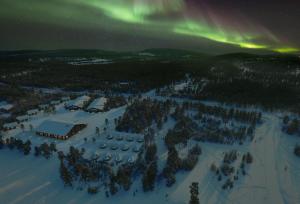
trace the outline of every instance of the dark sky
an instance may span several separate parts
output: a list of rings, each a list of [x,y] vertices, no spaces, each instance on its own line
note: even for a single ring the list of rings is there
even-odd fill
[[[45,1],[37,0],[0,0],[0,24],[1,28],[0,45],[0,50],[25,49],[50,49],[73,48],[121,50],[138,50],[148,48],[156,48],[163,47],[199,50],[208,53],[217,53],[232,52],[244,50],[256,52],[274,51],[283,52],[299,52],[300,44],[300,0],[248,0],[121,0],[49,0]]]

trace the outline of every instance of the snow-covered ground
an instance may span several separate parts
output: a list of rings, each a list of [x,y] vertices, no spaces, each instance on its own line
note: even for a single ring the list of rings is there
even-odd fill
[[[26,157],[21,154],[17,151],[1,150],[0,159],[1,166],[0,183],[0,203],[137,203],[141,202],[146,203],[176,203],[180,204],[186,203],[189,199],[189,185],[193,182],[199,182],[200,200],[201,203],[214,203],[227,204],[241,203],[246,204],[251,203],[262,204],[266,203],[277,204],[285,203],[294,204],[300,203],[300,159],[295,157],[293,153],[294,144],[300,140],[299,138],[288,136],[281,132],[280,127],[280,118],[275,114],[269,114],[265,113],[263,117],[264,123],[257,128],[253,142],[243,145],[234,145],[234,146],[203,143],[201,145],[203,152],[197,165],[194,170],[188,173],[181,173],[177,174],[177,182],[172,188],[166,188],[164,183],[157,184],[155,191],[151,193],[142,193],[140,179],[137,179],[129,192],[121,192],[110,198],[106,198],[103,191],[95,195],[89,195],[85,190],[81,191],[77,189],[64,188],[61,180],[59,177],[59,163],[55,156],[48,160],[41,157],[37,158],[31,155]],[[249,152],[253,155],[254,161],[249,167],[246,177],[242,175],[232,190],[222,190],[221,184],[210,170],[211,164],[221,162],[225,151],[235,149],[242,153]],[[96,114],[86,117],[87,113],[79,112],[60,112],[62,118],[72,115],[86,118],[91,122],[98,118],[97,124],[111,115],[118,116],[124,111],[124,108],[120,108],[107,113],[102,117]],[[93,134],[95,130],[92,127],[87,129],[84,135]],[[67,143],[73,140],[79,140],[83,142],[81,135],[73,137]],[[156,140],[159,144],[162,138],[157,136]],[[134,197],[132,193],[138,189],[138,191]],[[58,145],[60,149],[66,144],[60,146]],[[172,124],[167,124],[167,126],[172,126]],[[164,154],[159,156],[163,158]]]
[[[179,189],[173,193],[171,197],[175,200],[187,201],[189,197],[188,187],[192,181],[199,181],[200,197],[201,203],[226,203],[230,204],[234,203],[251,204],[249,203],[266,204],[270,203],[283,204],[295,204],[300,203],[300,191],[298,190],[300,186],[300,160],[294,156],[293,151],[294,145],[299,138],[291,138],[280,131],[280,120],[276,115],[266,114],[264,117],[264,124],[257,129],[255,135],[254,142],[246,146],[223,146],[202,144],[203,154],[198,165],[195,169],[181,184]],[[217,162],[223,158],[222,152],[227,149],[236,149],[241,152],[249,151],[253,155],[254,161],[247,173],[246,177],[241,177],[237,185],[231,190],[221,190],[221,185],[213,178],[214,176],[208,170],[212,162]]]
[[[96,133],[96,126],[100,129],[101,136],[105,137],[103,132],[104,126],[110,131],[114,128],[113,123],[114,123],[114,119],[122,115],[125,111],[125,107],[116,108],[104,113],[89,113],[81,110],[75,111],[69,111],[64,108],[64,104],[56,105],[56,109],[55,113],[45,113],[41,112],[37,115],[31,116],[29,121],[23,122],[24,126],[23,131],[20,126],[17,129],[9,131],[3,135],[4,138],[13,137],[21,139],[25,141],[29,138],[34,145],[38,145],[45,142],[49,143],[54,142],[56,143],[59,150],[67,150],[71,144],[76,147],[82,147],[85,139],[83,138],[87,138],[87,142],[92,142],[92,138],[96,138],[98,142],[100,138]],[[63,141],[50,138],[37,136],[34,131],[41,123],[46,120],[54,120],[70,122],[82,123],[87,124],[87,128],[84,129],[80,132],[66,141]],[[108,125],[105,124],[105,119],[108,119]],[[95,142],[94,146],[98,145]]]
[[[294,145],[299,142],[300,138],[286,135],[280,131],[281,123],[280,115],[275,113],[263,113],[263,123],[257,127],[253,142],[242,145],[226,145],[207,143],[200,143],[202,154],[196,167],[190,172],[179,172],[176,176],[177,182],[170,188],[165,187],[165,182],[158,182],[154,191],[147,193],[142,192],[141,178],[137,178],[128,192],[119,191],[114,197],[106,198],[105,192],[101,191],[95,195],[90,195],[84,190],[65,188],[59,174],[59,162],[55,155],[47,161],[44,157],[24,156],[16,150],[0,150],[0,203],[10,203],[14,204],[21,203],[58,203],[79,204],[86,203],[93,204],[99,203],[114,204],[119,203],[132,204],[136,203],[153,204],[161,204],[168,203],[181,204],[188,203],[190,194],[189,187],[192,182],[199,182],[199,193],[200,203],[211,204],[300,204],[300,159],[293,155]],[[107,127],[110,134],[119,134],[113,132],[113,120],[123,114],[125,110],[125,106],[102,113],[92,114],[81,111],[75,111],[71,112],[64,109],[63,105],[59,105],[55,114],[39,116],[26,123],[24,132],[19,128],[5,136],[14,135],[21,139],[30,138],[34,146],[44,142],[53,142],[53,139],[36,136],[29,128],[30,124],[35,128],[46,119],[55,119],[71,121],[78,121],[87,123],[88,127],[78,134],[66,141],[56,141],[59,150],[67,150],[70,145],[86,148],[86,153],[91,155],[99,150],[98,146],[106,139],[96,135],[95,130],[98,126],[101,131],[100,135],[104,135],[103,128]],[[255,161],[247,169],[247,174],[240,177],[231,190],[221,190],[225,179],[220,183],[215,175],[209,170],[212,163],[219,165],[223,161],[224,153],[234,149],[238,151],[240,160],[243,153],[251,152]],[[175,123],[171,118],[156,134],[156,140],[158,147],[158,155],[160,160],[166,160],[167,154],[162,138]],[[109,118],[109,126],[105,124],[105,118]],[[146,96],[153,96],[153,92],[149,92]],[[92,142],[92,138],[96,138],[96,143]],[[185,149],[178,153],[183,154]],[[87,143],[83,139],[87,137]],[[159,163],[159,169],[163,168]]]
[[[89,65],[106,64],[110,64],[114,62],[112,61],[107,59],[95,58],[89,59],[85,58],[82,58],[78,59],[73,59],[73,61],[69,62],[68,63],[68,64],[73,65],[80,66],[85,65]]]

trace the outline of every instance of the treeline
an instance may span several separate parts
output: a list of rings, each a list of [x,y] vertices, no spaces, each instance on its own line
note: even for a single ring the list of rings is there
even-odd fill
[[[165,143],[168,148],[171,148],[177,144],[184,143],[182,144],[187,144],[188,141],[192,136],[198,129],[199,128],[197,124],[190,118],[186,116],[183,116],[179,118],[173,129],[170,129],[167,133],[165,137]]]
[[[107,99],[107,100],[104,106],[104,110],[107,111],[112,109],[115,108],[125,105],[126,105],[127,102],[125,97],[123,96],[109,96]]]
[[[36,63],[25,61],[16,62],[12,65],[8,63],[7,64],[14,67],[26,67],[26,64],[36,71],[25,75],[20,76],[9,73],[6,78],[2,79],[3,82],[20,84],[26,86],[32,86],[52,88],[55,87],[64,88],[68,90],[72,90],[79,91],[88,89],[91,90],[101,90],[105,93],[139,93],[168,84],[174,81],[179,80],[184,77],[185,71],[184,66],[178,63],[174,62],[163,63],[155,60],[147,61],[133,60],[106,64],[75,66],[59,61],[54,60],[41,63]]]
[[[0,101],[4,100],[13,105],[13,109],[9,110],[10,116],[7,118],[0,118],[0,124],[5,122],[11,122],[15,121],[15,118],[20,115],[25,114],[27,110],[38,108],[39,105],[44,104],[50,103],[50,101],[54,100],[61,99],[62,96],[59,94],[44,94],[37,92],[34,91],[30,89],[24,89],[19,86],[14,84],[12,85],[1,85],[0,83]]]
[[[283,117],[282,124],[283,122],[282,131],[290,135],[293,135],[300,136],[300,120],[295,116],[290,116],[286,115]],[[300,157],[300,145],[298,144],[296,144],[294,148],[294,154],[299,157]]]
[[[178,156],[178,152],[175,147],[175,146],[170,147],[168,150],[168,155],[166,163],[166,165],[163,170],[162,174],[166,181],[166,186],[169,187],[173,185],[176,181],[176,177],[175,175],[177,172],[182,170],[187,171],[191,171],[196,165],[197,164],[199,155],[201,155],[202,151],[200,147],[201,146],[196,145],[195,146],[191,148],[188,152],[188,154],[185,159],[184,157],[183,159]]]
[[[290,135],[296,135],[300,136],[300,123],[299,119],[287,116],[284,116],[283,121],[283,125],[282,130]]]
[[[95,180],[100,176],[96,171],[97,168],[92,168],[91,162],[83,158],[83,154],[86,153],[84,149],[79,150],[72,146],[69,148],[69,152],[65,155],[62,151],[58,152],[58,157],[60,161],[60,174],[66,186],[72,186],[74,181],[78,180],[86,182],[90,181]]]
[[[10,150],[17,149],[25,155],[29,155],[31,151],[31,142],[32,141],[28,140],[25,142],[22,141],[22,140],[14,138],[15,137],[9,137],[11,138],[7,138],[4,140],[1,139],[0,142],[0,149],[6,148],[6,147],[10,149]]]
[[[259,82],[246,79],[232,79],[234,80],[214,81],[207,84],[204,88],[199,94],[192,97],[196,99],[209,100],[216,100],[220,102],[229,103],[239,104],[244,105],[258,105],[270,110],[277,108],[286,108],[290,106],[294,106],[299,100],[299,91],[292,86],[288,87],[284,84],[277,83]]]
[[[142,100],[135,100],[131,105],[127,107],[125,112],[122,117],[117,120],[116,130],[121,131],[137,133],[141,133],[145,128],[150,127],[155,122],[159,130],[167,119],[167,117],[170,111],[171,105],[171,101],[161,102],[156,100],[146,99]]]
[[[155,187],[155,183],[157,178],[158,171],[157,162],[158,158],[157,157],[157,147],[155,143],[151,143],[146,149],[145,156],[144,155],[143,170],[142,182],[143,190],[144,192],[151,191],[153,191]]]
[[[226,108],[219,106],[206,105],[202,103],[190,102],[184,102],[181,107],[177,104],[174,114],[172,115],[175,119],[182,116],[185,111],[193,109],[198,111],[198,113],[196,117],[201,117],[203,114],[212,115],[216,117],[219,117],[226,122],[227,121],[232,120],[236,120],[236,121],[245,123],[254,124],[261,122],[262,117],[262,113],[257,111],[249,111],[243,110],[236,108]]]
[[[199,131],[194,134],[193,138],[198,141],[206,141],[215,143],[228,144],[232,144],[236,143],[243,144],[244,141],[249,138],[250,141],[252,141],[254,137],[255,124],[253,125],[240,125],[232,126],[234,125],[224,126],[224,121],[210,117],[204,116],[200,117],[202,118],[198,118],[200,125]]]
[[[46,157],[44,158],[48,159],[52,156],[54,152],[57,152],[56,144],[54,143],[50,143],[50,146],[48,143],[44,143],[39,146],[35,146],[34,150],[35,150],[34,154],[36,157],[41,156]]]
[[[291,108],[294,108],[298,103],[300,99],[300,76],[297,72],[300,62],[296,57],[288,57],[283,60],[275,56],[273,59],[266,59],[266,57],[259,56],[259,60],[256,59],[232,58],[224,60],[220,58],[215,59],[215,61],[207,65],[210,69],[208,73],[200,73],[194,72],[190,76],[190,83],[182,90],[176,92],[172,96],[181,97],[188,97],[192,99],[211,100],[229,104],[236,104],[244,106],[251,106],[253,105],[260,106],[268,110]]]
[[[23,153],[24,155],[28,155],[31,153],[32,149],[32,144],[30,140],[27,140],[25,143],[23,140],[12,137],[8,138],[4,139],[6,140],[1,139],[0,142],[0,149],[7,148],[11,150],[16,149]],[[41,156],[46,157],[44,158],[49,159],[53,154],[53,153],[57,151],[55,143],[51,143],[50,146],[48,143],[44,143],[42,144],[34,147],[34,154],[36,157]]]
[[[241,145],[248,137],[251,141],[254,136],[254,132],[257,124],[261,122],[262,115],[260,112],[250,111],[245,111],[233,108],[227,109],[217,106],[207,106],[200,103],[191,103],[187,102],[176,106],[175,111],[171,115],[177,122],[173,129],[168,131],[168,133],[165,138],[166,146],[181,143],[186,143],[191,138],[192,138],[198,141],[205,141],[226,144],[233,144],[237,142]],[[195,114],[192,119],[187,116],[189,110],[193,110],[197,110],[196,116]]]
[[[108,197],[116,194],[119,190],[123,189],[125,191],[129,190],[133,182],[132,180],[137,174],[141,165],[139,165],[139,160],[134,164],[126,163],[119,166],[115,172],[113,166],[107,162],[101,161],[96,158],[92,158],[88,159],[84,158],[85,149],[77,149],[71,146],[68,153],[58,152],[58,157],[60,161],[60,176],[66,186],[74,187],[76,183],[77,184],[83,183],[88,184],[87,193],[94,194],[98,193],[101,187],[104,187],[106,196]]]
[[[251,111],[245,111],[237,109],[232,108],[228,109],[217,106],[207,106],[203,104],[199,104],[198,107],[198,116],[200,116],[203,114],[207,114],[222,118],[222,120],[226,121],[230,120],[234,120],[245,123],[256,124],[260,122],[261,122],[261,118],[262,116],[261,112]]]
[[[222,164],[218,167],[217,167],[213,162],[211,166],[211,170],[216,176],[218,181],[221,182],[225,176],[225,181],[222,186],[222,190],[228,189],[232,189],[234,186],[234,182],[239,180],[239,176],[245,176],[246,174],[246,169],[247,165],[250,165],[253,161],[253,156],[248,152],[244,154],[243,155],[240,163],[239,168],[236,169],[234,163],[237,161],[238,157],[238,153],[235,149],[225,153]]]

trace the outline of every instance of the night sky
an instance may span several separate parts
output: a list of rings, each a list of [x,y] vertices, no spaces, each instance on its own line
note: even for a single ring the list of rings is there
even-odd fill
[[[256,52],[268,52],[272,51],[284,53],[299,53],[300,49],[300,0],[188,0],[0,0],[0,50],[27,49],[57,49],[70,48],[120,50],[139,50],[149,48],[170,48],[191,49],[209,53],[220,53],[241,51],[245,49]]]

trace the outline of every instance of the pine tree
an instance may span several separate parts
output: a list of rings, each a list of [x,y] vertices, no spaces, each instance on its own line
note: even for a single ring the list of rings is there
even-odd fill
[[[31,144],[30,140],[27,140],[23,145],[23,151],[24,155],[28,155],[30,153],[31,149]]]
[[[58,153],[58,157],[61,162],[62,162],[65,157],[64,152],[63,151],[59,151]]]
[[[251,154],[248,152],[246,155],[246,163],[250,164],[251,163],[253,162],[253,158]]]
[[[144,192],[151,191],[154,189],[155,182],[157,173],[157,162],[155,161],[150,164],[150,165],[144,173],[142,180],[143,186],[143,188]]]
[[[4,143],[2,139],[0,139],[0,149],[3,149],[4,145]]]
[[[57,151],[56,146],[56,144],[52,142],[50,145],[50,151],[55,152]]]
[[[64,182],[65,186],[72,186],[72,182],[73,180],[72,175],[64,164],[63,160],[62,162],[61,160],[60,167],[60,175],[62,179]]]
[[[294,154],[299,157],[300,157],[300,145],[297,144],[294,149]]]
[[[190,187],[190,199],[189,204],[200,204],[199,197],[198,199],[199,193],[198,184],[197,182],[193,182]]]
[[[116,186],[115,179],[113,178],[111,178],[111,180],[109,184],[109,190],[111,195],[115,195],[118,191],[118,188]]]
[[[21,128],[23,132],[25,128],[24,124],[21,124]]]
[[[179,158],[178,153],[175,147],[173,145],[170,149],[169,147],[167,161],[167,166],[171,168],[169,169],[174,173],[180,168],[181,164],[181,159]]]
[[[41,152],[43,152],[43,156],[47,159],[49,159],[52,153],[51,153],[49,145],[47,143],[43,143],[40,147]]]
[[[164,168],[163,171],[163,175],[165,179],[166,177],[166,185],[167,187],[171,187],[176,181],[176,178],[173,172],[170,167],[169,168],[168,166]]]
[[[285,117],[284,115],[283,122],[286,126],[287,125],[289,121],[290,120],[288,116],[286,115]]]
[[[149,163],[155,160],[156,160],[156,156],[157,148],[155,144],[153,144],[147,147],[149,148],[146,149],[145,158],[146,162]]]
[[[35,153],[34,154],[35,156],[39,156],[41,153],[41,151],[39,147],[35,146],[34,150],[35,148]]]
[[[123,186],[124,190],[127,191],[129,190],[132,183],[131,179],[132,169],[130,166],[124,166],[119,168],[116,176],[117,183],[121,186]]]

